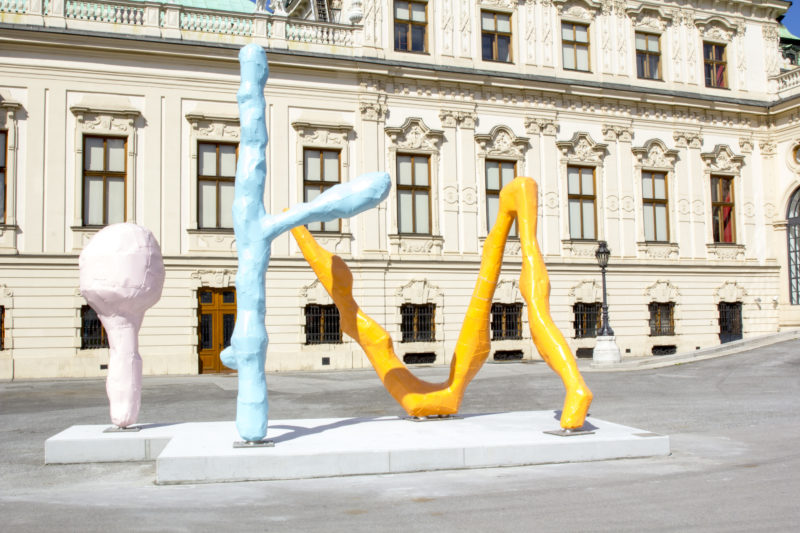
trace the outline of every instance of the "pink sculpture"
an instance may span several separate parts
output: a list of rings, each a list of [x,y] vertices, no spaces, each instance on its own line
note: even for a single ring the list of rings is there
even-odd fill
[[[146,310],[156,303],[161,296],[165,275],[163,260],[158,242],[149,230],[131,223],[121,223],[105,227],[92,238],[81,254],[79,260],[81,293],[91,307],[95,310],[107,333],[110,351],[106,389],[109,398],[111,421],[120,428],[126,428],[137,422],[141,401],[142,360],[138,352],[138,333]]]

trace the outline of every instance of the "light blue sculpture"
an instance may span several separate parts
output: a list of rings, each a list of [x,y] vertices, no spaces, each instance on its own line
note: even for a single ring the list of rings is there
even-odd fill
[[[271,243],[278,235],[300,225],[353,216],[377,205],[387,197],[391,184],[389,175],[383,171],[365,174],[350,182],[331,187],[311,202],[296,205],[281,214],[267,215],[263,202],[265,189],[267,133],[266,129],[264,88],[268,77],[268,67],[265,51],[254,43],[240,49],[241,81],[237,97],[239,107],[241,134],[233,207],[233,221],[238,253],[238,271],[236,277],[237,301],[237,318],[230,345],[221,354],[222,362],[230,368],[238,370],[239,388],[237,402],[236,426],[241,438],[250,443],[262,441],[266,435],[268,420],[268,400],[265,373],[265,365],[268,340],[265,323],[265,275],[269,263]]]

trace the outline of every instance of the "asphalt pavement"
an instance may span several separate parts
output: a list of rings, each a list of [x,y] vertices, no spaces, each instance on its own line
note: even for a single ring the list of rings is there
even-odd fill
[[[154,463],[43,465],[44,440],[74,424],[101,424],[109,421],[103,380],[18,381],[0,384],[0,531],[157,531],[180,532],[227,531],[423,532],[506,531],[797,531],[800,527],[800,340],[792,340],[711,359],[653,369],[601,372],[587,368],[584,376],[595,395],[591,416],[671,436],[671,457],[572,464],[302,480],[170,486],[155,486]],[[270,419],[403,415],[371,370],[357,371],[269,374]],[[194,376],[190,377],[144,377],[140,423],[229,420],[235,419],[236,376]],[[487,363],[467,390],[462,409],[464,413],[559,409],[564,399],[560,381],[543,363]],[[429,367],[415,370],[425,380],[445,379],[447,368]]]

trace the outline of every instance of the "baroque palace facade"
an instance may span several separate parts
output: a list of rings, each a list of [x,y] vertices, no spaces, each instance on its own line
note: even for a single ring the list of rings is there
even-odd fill
[[[499,188],[514,175],[529,175],[539,182],[538,238],[552,281],[551,307],[554,319],[579,357],[592,354],[602,294],[595,250],[602,239],[612,249],[607,282],[611,321],[624,357],[657,356],[800,326],[800,71],[780,56],[778,18],[791,4],[780,0],[621,1],[617,0],[364,0],[267,2],[196,0],[0,0],[0,379],[103,375],[109,359],[102,329],[78,291],[78,257],[83,246],[105,224],[127,220],[149,228],[161,244],[167,271],[162,299],[145,317],[139,341],[146,374],[175,374],[223,371],[218,355],[231,331],[235,315],[236,250],[230,211],[239,128],[235,95],[239,84],[237,50],[250,41],[266,47],[271,73],[266,89],[269,142],[266,208],[272,214],[365,172],[385,169],[394,179],[389,200],[352,219],[311,226],[320,243],[344,258],[354,273],[356,301],[392,334],[397,352],[408,363],[448,364],[478,272],[482,244],[493,222]],[[288,234],[274,240],[267,282],[268,370],[360,368],[369,364],[355,342],[341,337],[336,309]],[[492,359],[537,359],[517,285],[521,262],[519,241],[510,237],[492,315]]]

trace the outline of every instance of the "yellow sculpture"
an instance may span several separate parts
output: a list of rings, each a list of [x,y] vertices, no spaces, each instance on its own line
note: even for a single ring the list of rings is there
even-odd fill
[[[552,320],[549,309],[550,282],[536,238],[537,206],[537,184],[533,179],[519,176],[501,190],[498,218],[484,244],[479,275],[451,362],[449,380],[439,384],[424,382],[412,374],[394,352],[392,340],[385,330],[359,308],[352,295],[353,278],[350,270],[341,259],[320,247],[305,227],[300,226],[291,230],[304,256],[335,303],[340,313],[342,330],[360,344],[390,395],[413,417],[457,414],[466,387],[486,360],[490,349],[490,333],[489,328],[492,300],[499,276],[507,235],[516,217],[523,259],[519,288],[527,304],[529,323],[533,340],[542,358],[562,379],[566,392],[560,427],[569,430],[582,428],[593,395],[583,380],[573,356],[564,338]]]

